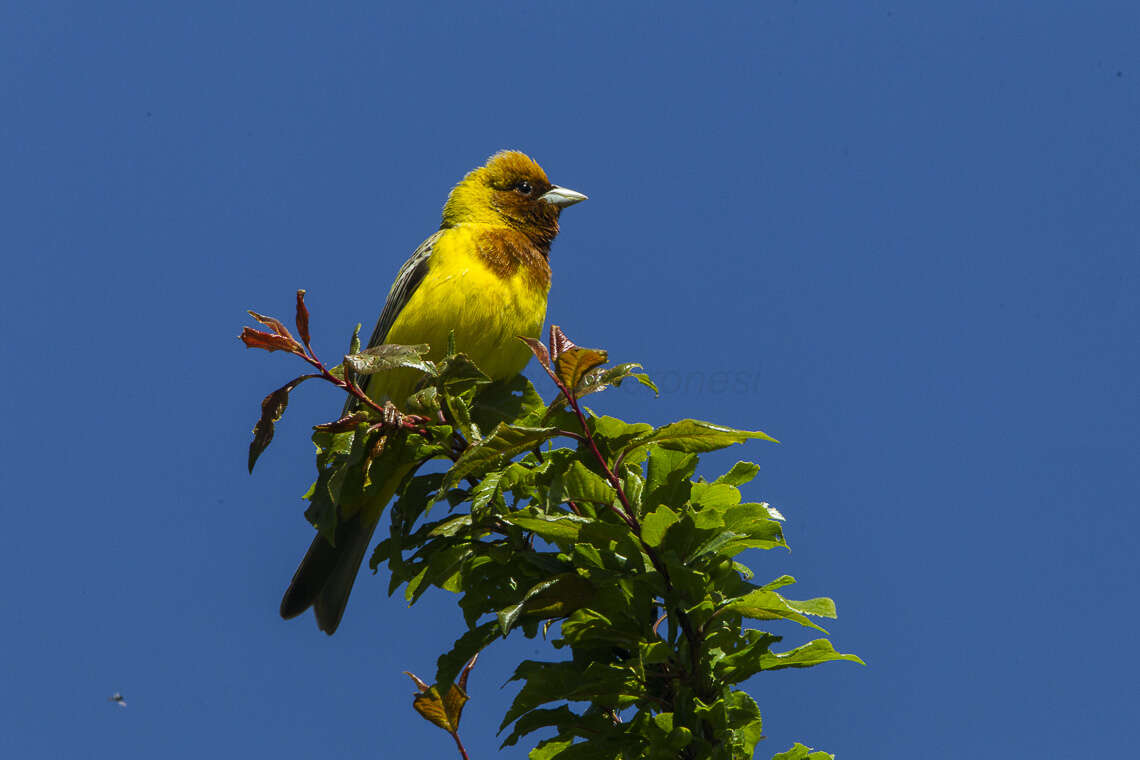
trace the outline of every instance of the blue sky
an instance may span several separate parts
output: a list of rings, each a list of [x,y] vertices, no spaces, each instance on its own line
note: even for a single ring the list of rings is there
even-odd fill
[[[332,390],[303,386],[253,477],[244,463],[259,399],[300,369],[284,358],[244,350],[236,339],[248,308],[288,316],[294,289],[308,289],[317,348],[334,357],[357,321],[371,328],[397,266],[433,230],[449,187],[498,148],[531,153],[555,181],[591,196],[564,214],[548,316],[578,342],[642,364],[666,386],[660,399],[626,389],[592,400],[596,412],[656,422],[693,417],[766,430],[781,440],[708,458],[709,474],[744,456],[763,466],[745,495],[780,507],[793,551],[747,557],[762,577],[795,574],[798,595],[836,598],[832,640],[869,663],[763,675],[748,683],[766,718],[765,758],[798,740],[851,758],[1066,757],[1108,755],[1131,745],[1139,668],[1127,651],[1136,627],[1140,280],[1140,9],[1133,3],[752,3],[700,9],[689,3],[336,4],[252,3],[39,3],[0,7],[0,217],[3,221],[3,476],[8,536],[0,727],[12,757],[344,757],[451,756],[450,739],[412,714],[406,668],[428,678],[461,625],[453,599],[440,595],[408,610],[381,578],[361,577],[341,630],[330,640],[307,618],[285,622],[276,617],[280,595],[311,536],[300,499],[313,473],[308,428],[340,409]],[[514,691],[501,688],[515,659],[545,655],[541,643],[518,639],[492,648],[473,674],[463,734],[473,757],[525,757],[525,746],[496,755],[494,729]],[[106,702],[118,689],[129,707]]]

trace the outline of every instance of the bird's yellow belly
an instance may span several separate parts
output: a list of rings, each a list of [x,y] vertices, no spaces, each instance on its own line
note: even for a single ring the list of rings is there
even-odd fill
[[[538,337],[545,318],[547,293],[526,278],[521,269],[505,278],[489,269],[477,256],[444,250],[434,251],[429,270],[395,321],[386,338],[385,343],[431,345],[430,358],[436,361],[445,355],[450,331],[454,331],[456,350],[466,354],[493,379],[507,379],[523,370],[531,355],[530,350],[516,336]],[[382,382],[377,375],[370,384],[369,393],[375,398],[385,397],[399,404],[413,389],[420,375],[412,371],[396,371],[385,375]]]

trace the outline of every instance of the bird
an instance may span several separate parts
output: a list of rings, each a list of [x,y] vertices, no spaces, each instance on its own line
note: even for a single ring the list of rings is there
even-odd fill
[[[507,380],[522,371],[532,354],[518,336],[537,338],[544,322],[551,280],[550,249],[557,234],[561,209],[588,199],[586,195],[551,183],[543,169],[525,153],[508,149],[492,155],[485,164],[467,173],[449,194],[443,208],[440,228],[417,248],[399,270],[367,346],[428,344],[427,359],[442,359],[453,334],[455,350],[466,354],[492,380]],[[352,516],[338,515],[334,544],[319,532],[296,571],[281,603],[280,615],[287,620],[313,608],[319,629],[331,636],[339,626],[356,577],[381,513],[409,468],[384,474],[384,487]],[[391,402],[399,408],[412,393],[420,376],[412,369],[400,369],[361,378],[362,391],[379,403]]]
[[[107,700],[115,703],[121,707],[125,707],[127,704],[126,700],[120,692],[116,692]]]

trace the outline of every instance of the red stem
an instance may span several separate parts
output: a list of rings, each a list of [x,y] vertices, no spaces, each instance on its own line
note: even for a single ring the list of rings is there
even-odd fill
[[[643,541],[640,532],[640,524],[623,488],[620,480],[608,464],[598,448],[577,399],[561,381],[554,372],[548,369],[548,373],[562,392],[577,416],[582,427],[585,438],[596,458],[616,492],[624,508],[624,514],[617,509],[613,509],[626,523],[637,537],[655,569],[661,576],[667,588],[673,588],[667,567],[654,550]],[[678,621],[689,647],[694,676],[699,669],[699,653],[701,638],[685,611],[678,606],[676,612]],[[707,696],[701,683],[696,683],[696,690],[702,697]]]
[[[618,514],[636,534],[640,538],[640,524],[626,495],[621,481],[610,467],[598,448],[594,437],[590,431],[586,418],[581,410],[577,399],[563,386],[559,383],[561,389],[576,414],[583,429],[585,439],[588,443],[594,455],[617,494],[624,508],[624,514]]]
[[[327,370],[325,366],[314,353],[311,358],[303,353],[295,354],[317,369],[322,377],[348,393],[382,415],[386,414],[385,409],[366,394],[360,388],[355,382],[348,382],[333,375]]]
[[[449,732],[452,736],[456,743],[460,753],[463,760],[470,760],[470,759],[461,741],[457,731],[452,731],[454,732]]]

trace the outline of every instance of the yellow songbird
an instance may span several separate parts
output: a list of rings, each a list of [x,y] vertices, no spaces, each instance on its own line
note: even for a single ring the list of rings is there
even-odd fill
[[[452,190],[444,207],[440,230],[423,242],[403,265],[392,286],[369,344],[429,344],[429,359],[441,359],[453,333],[456,349],[468,355],[492,379],[507,379],[522,371],[532,354],[516,336],[537,337],[544,322],[551,277],[549,254],[562,208],[586,199],[586,195],[551,184],[541,166],[518,151],[501,151],[470,173]],[[339,625],[356,576],[381,513],[405,474],[405,470],[370,476],[374,482],[381,476],[385,485],[356,514],[338,521],[335,544],[318,534],[301,563],[281,603],[281,616],[291,619],[313,606],[320,629],[331,635]],[[371,398],[400,406],[414,389],[418,373],[402,369],[363,378],[364,389]]]

